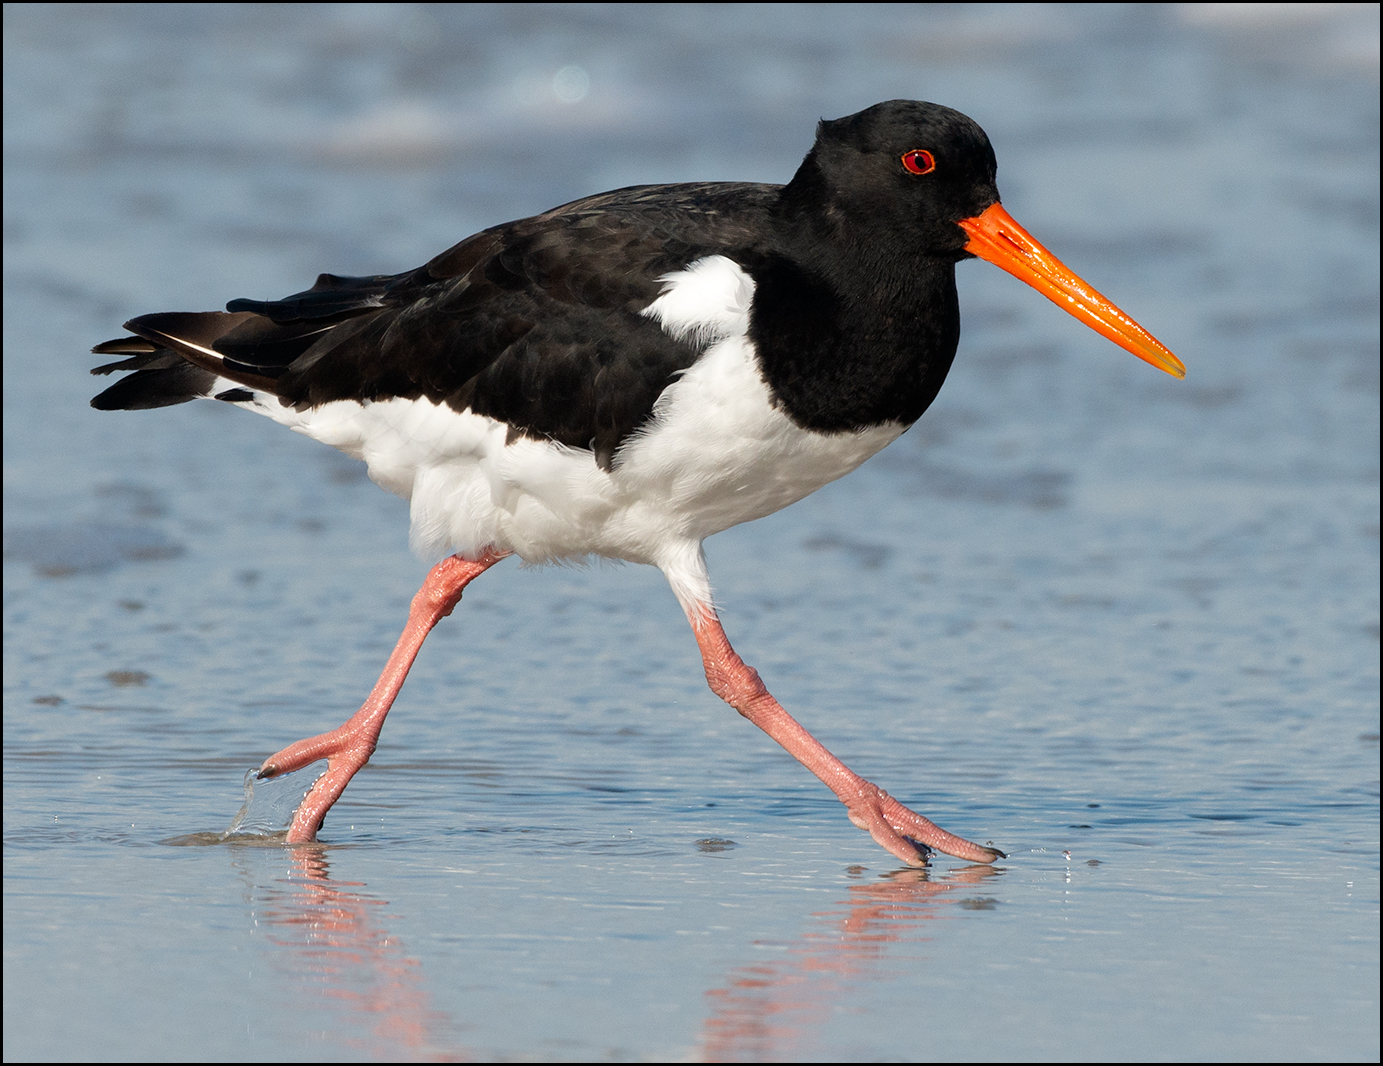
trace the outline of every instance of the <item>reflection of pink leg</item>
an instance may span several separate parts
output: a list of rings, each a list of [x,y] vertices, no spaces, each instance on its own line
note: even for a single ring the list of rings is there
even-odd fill
[[[287,838],[289,844],[312,841],[330,807],[336,802],[355,773],[364,766],[375,749],[382,725],[428,633],[439,620],[449,615],[460,600],[465,585],[508,554],[489,549],[475,562],[452,556],[435,565],[412,602],[407,624],[377,683],[361,708],[339,728],[292,744],[264,761],[257,775],[262,779],[297,770],[325,758],[329,766],[296,810]]]
[[[857,826],[868,831],[877,843],[910,866],[925,865],[925,855],[910,841],[917,841],[942,852],[975,862],[990,863],[1005,856],[1003,852],[974,844],[951,834],[894,800],[884,791],[851,771],[824,747],[769,694],[755,670],[744,663],[731,646],[714,611],[708,607],[694,614],[691,621],[703,657],[708,683],[714,692],[776,741],[823,781],[847,807],[849,818]]]

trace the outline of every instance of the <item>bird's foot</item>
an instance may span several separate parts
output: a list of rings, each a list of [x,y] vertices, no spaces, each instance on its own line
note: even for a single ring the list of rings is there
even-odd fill
[[[928,819],[911,810],[871,783],[864,780],[857,794],[846,801],[850,820],[858,827],[867,831],[877,843],[909,866],[920,867],[926,865],[927,855],[933,850],[978,863],[990,863],[1007,856],[1003,852],[990,847],[978,845],[947,832]]]
[[[298,770],[326,758],[328,770],[316,780],[296,809],[287,836],[287,843],[313,842],[327,812],[340,796],[355,773],[364,766],[375,749],[377,730],[371,734],[368,730],[352,729],[349,722],[338,729],[296,742],[265,760],[257,772],[259,779],[270,778]]]

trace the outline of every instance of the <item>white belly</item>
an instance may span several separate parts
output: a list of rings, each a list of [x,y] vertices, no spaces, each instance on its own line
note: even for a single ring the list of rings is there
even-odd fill
[[[592,554],[655,564],[667,540],[699,541],[721,530],[777,511],[851,471],[902,433],[897,422],[859,431],[825,434],[803,430],[772,405],[746,339],[732,338],[717,345],[660,396],[653,421],[630,438],[616,454],[612,472],[600,470],[591,451],[522,438],[506,446],[506,424],[422,399],[393,399],[363,404],[343,400],[300,412],[267,403],[258,409],[292,428],[365,461],[373,481],[411,502],[413,547],[423,555],[468,554],[494,544],[534,563]]]
[[[259,399],[244,405],[366,462],[373,481],[411,502],[411,545],[419,554],[432,559],[453,552],[473,557],[488,546],[512,552],[531,563],[599,556],[658,565],[666,571],[680,599],[711,602],[699,558],[701,540],[731,526],[773,513],[849,472],[899,436],[905,427],[896,423],[828,435],[802,429],[773,404],[746,332],[752,281],[734,264],[717,256],[671,278],[664,296],[645,312],[678,337],[694,332],[713,340],[702,357],[661,394],[651,421],[622,444],[608,473],[599,467],[591,451],[523,438],[506,445],[506,424],[419,398],[369,402],[339,401],[301,412]]]

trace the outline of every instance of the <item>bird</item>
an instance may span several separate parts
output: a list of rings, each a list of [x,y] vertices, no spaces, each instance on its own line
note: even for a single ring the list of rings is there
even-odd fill
[[[413,599],[402,635],[363,706],[338,728],[294,743],[265,759],[256,774],[265,779],[328,762],[293,813],[287,843],[313,842],[329,809],[376,749],[383,723],[428,632],[457,606],[468,583],[510,555],[530,564],[605,558],[660,567],[692,628],[712,691],[777,742],[833,791],[853,823],[904,864],[923,867],[934,850],[975,863],[994,863],[1006,853],[951,834],[848,768],[783,708],[729,643],[713,600],[702,543],[711,535],[780,510],[855,469],[915,424],[936,397],[957,353],[960,331],[955,266],[977,256],[1014,275],[1138,358],[1179,378],[1186,370],[1175,355],[1039,244],[1001,207],[992,143],[974,119],[940,104],[894,99],[817,125],[814,143],[787,184],[720,182],[632,186],[579,199],[537,215],[484,229],[407,273],[355,277],[321,274],[311,288],[279,300],[232,299],[224,312],[154,312],[125,323],[129,336],[98,344],[93,353],[121,357],[91,373],[128,372],[90,402],[99,410],[144,410],[204,397],[253,411],[365,462],[372,481],[410,502],[410,546],[436,562]]]

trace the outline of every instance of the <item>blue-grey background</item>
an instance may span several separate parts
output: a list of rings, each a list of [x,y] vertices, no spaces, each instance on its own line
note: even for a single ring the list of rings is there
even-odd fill
[[[1378,15],[1376,5],[1046,6],[101,6],[5,5],[5,275],[4,1058],[924,1059],[1376,1059],[1378,1055]],[[786,705],[851,765],[949,828],[1011,852],[994,871],[943,859],[925,875],[899,872],[818,783],[706,690],[692,638],[659,573],[638,567],[491,571],[428,642],[370,764],[326,822],[325,849],[167,845],[168,839],[225,826],[239,804],[241,773],[287,742],[336,724],[358,705],[392,645],[424,566],[406,552],[407,509],[332,450],[215,403],[138,413],[94,413],[87,350],[136,314],[287,295],[325,271],[366,274],[410,269],[476,229],[625,183],[712,179],[787,180],[811,142],[813,124],[895,96],[937,100],[976,117],[996,144],[1005,206],[1036,235],[1185,359],[1185,383],[1140,364],[989,264],[960,265],[964,338],[950,381],[923,422],[860,471],[779,515],[715,537],[707,547],[730,637]]]

